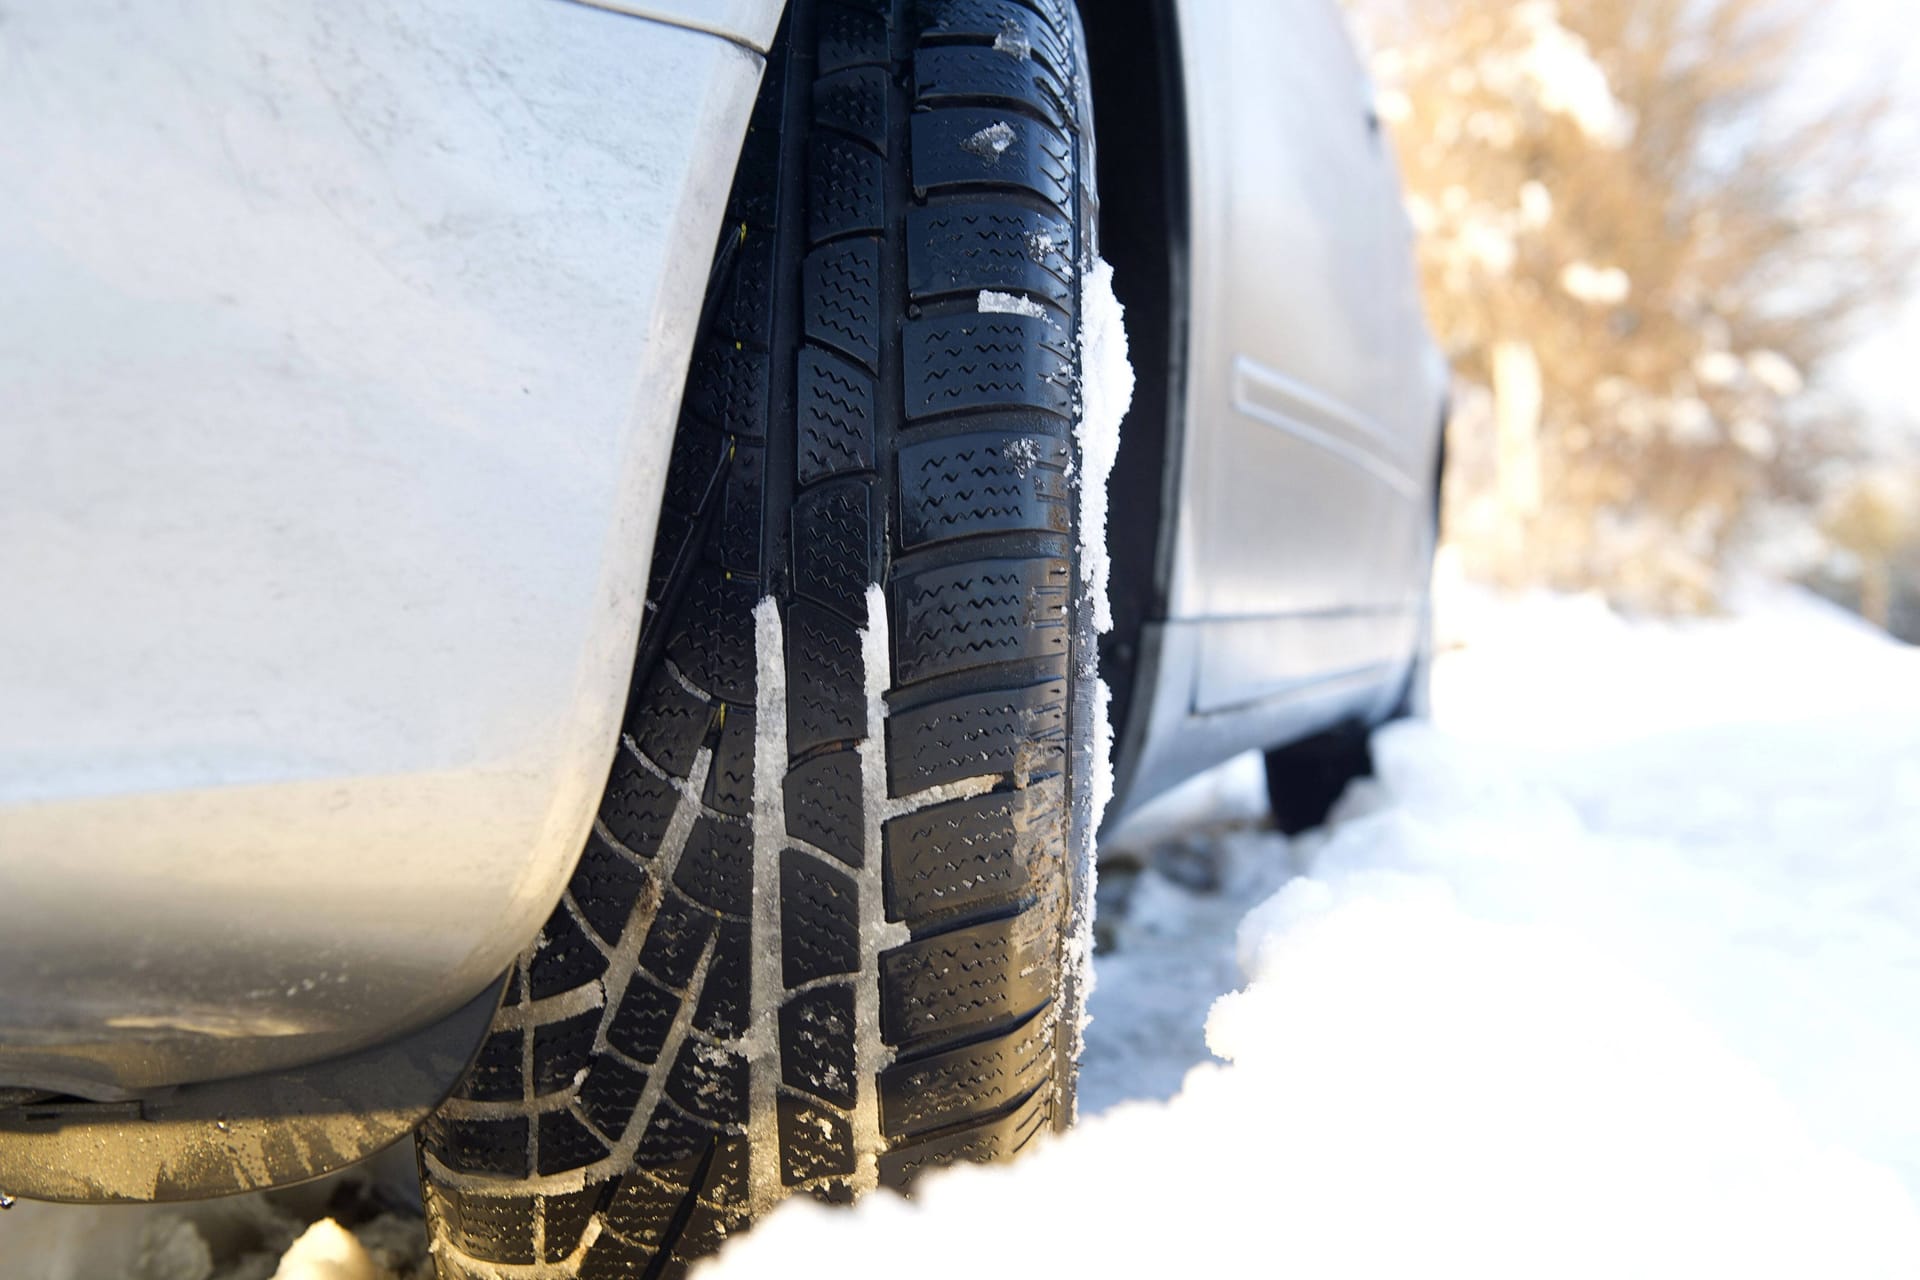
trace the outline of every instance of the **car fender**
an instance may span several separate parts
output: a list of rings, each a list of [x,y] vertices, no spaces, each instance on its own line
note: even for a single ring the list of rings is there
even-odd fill
[[[617,741],[671,439],[706,277],[777,3],[733,3],[705,31],[580,4],[502,0],[293,0],[242,6],[194,0],[164,7],[80,3],[12,6],[0,44],[0,433],[0,1085],[103,1098],[332,1058],[435,1023],[482,992],[534,938],[579,854]],[[631,5],[671,20],[687,4]]]

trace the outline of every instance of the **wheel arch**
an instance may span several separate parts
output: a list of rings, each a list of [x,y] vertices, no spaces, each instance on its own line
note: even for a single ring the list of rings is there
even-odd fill
[[[1136,386],[1110,485],[1108,540],[1112,564],[1110,591],[1115,628],[1101,640],[1101,672],[1112,693],[1111,715],[1118,754],[1116,777],[1124,781],[1133,772],[1125,761],[1140,751],[1139,714],[1151,704],[1156,671],[1146,626],[1166,617],[1175,539],[1179,472],[1184,450],[1189,299],[1188,253],[1190,218],[1188,144],[1177,0],[1104,0],[1082,7],[1097,133],[1101,255],[1114,266],[1115,290],[1123,306]]]

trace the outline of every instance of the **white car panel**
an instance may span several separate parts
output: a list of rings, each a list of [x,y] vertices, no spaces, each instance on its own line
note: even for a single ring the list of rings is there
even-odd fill
[[[784,0],[578,0],[593,6],[716,34],[745,45],[757,52],[765,53],[770,49],[785,7]]]
[[[1391,150],[1372,110],[1372,89],[1335,0],[1176,0],[1189,192],[1185,417],[1175,486],[1165,616],[1144,624],[1139,683],[1123,735],[1116,814],[1233,753],[1294,739],[1344,719],[1378,720],[1396,705],[1421,634],[1434,527],[1436,462],[1448,372],[1420,311],[1413,243]]]
[[[1192,310],[1187,447],[1170,617],[1177,619],[1248,618],[1414,608],[1432,513],[1433,454],[1443,391],[1414,288],[1413,248],[1390,151],[1371,113],[1371,90],[1334,0],[1186,0],[1179,9],[1187,101],[1192,203]]]
[[[0,1077],[93,1096],[312,1059],[390,1037],[452,1011],[505,969],[552,908],[581,845],[616,743],[666,459],[709,261],[762,61],[737,40],[763,40],[776,3],[733,3],[715,19],[735,40],[551,0],[189,0],[164,6],[50,1],[10,6],[0,36],[0,687]]]

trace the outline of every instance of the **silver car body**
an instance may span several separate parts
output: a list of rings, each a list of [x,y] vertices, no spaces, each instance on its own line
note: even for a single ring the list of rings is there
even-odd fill
[[[1373,110],[1372,87],[1334,0],[1188,0],[1176,6],[1183,69],[1190,231],[1188,368],[1164,624],[1148,624],[1154,673],[1136,695],[1152,701],[1131,724],[1121,802],[1128,805],[1236,752],[1298,736],[1345,717],[1378,718],[1396,701],[1421,630],[1434,526],[1435,476],[1448,372],[1419,311],[1413,241],[1390,148]]]
[[[0,884],[0,1086],[102,1099],[339,1056],[431,1024],[484,991],[539,929],[578,854],[617,739],[669,443],[711,251],[780,0],[417,0],[120,5],[33,0],[0,24]],[[1192,225],[1186,386],[1165,616],[1151,619],[1126,758],[1135,797],[1238,749],[1385,709],[1402,682],[1418,631],[1443,374],[1419,315],[1391,160],[1368,121],[1367,87],[1332,0],[1179,0]]]

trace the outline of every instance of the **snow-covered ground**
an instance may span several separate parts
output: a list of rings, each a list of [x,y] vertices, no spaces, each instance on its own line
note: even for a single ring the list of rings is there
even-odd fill
[[[1678,625],[1624,621],[1590,600],[1502,600],[1456,587],[1447,594],[1431,724],[1396,726],[1376,738],[1379,778],[1350,790],[1329,827],[1289,842],[1263,827],[1257,761],[1242,760],[1187,787],[1110,839],[1081,1128],[1010,1169],[963,1169],[926,1182],[916,1203],[879,1195],[852,1212],[786,1207],[702,1274],[720,1280],[793,1276],[796,1258],[828,1259],[844,1275],[1097,1274],[1101,1275],[1920,1276],[1920,657],[1799,593],[1756,588],[1729,619]],[[0,1220],[0,1276],[140,1276],[124,1250],[109,1267],[58,1270],[44,1238],[85,1217],[101,1240],[168,1218],[21,1205]],[[305,1266],[282,1279],[362,1276]],[[87,1242],[66,1229],[72,1258]]]

